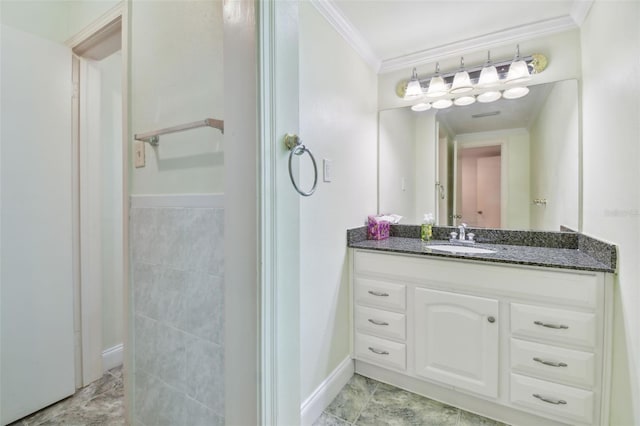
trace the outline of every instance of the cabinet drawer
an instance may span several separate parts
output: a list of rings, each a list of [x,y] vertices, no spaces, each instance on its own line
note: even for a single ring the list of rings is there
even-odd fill
[[[594,353],[573,350],[515,339],[511,339],[510,349],[512,370],[550,379],[589,387],[593,386],[595,377],[595,357]]]
[[[594,404],[594,396],[592,392],[515,374],[511,374],[511,380],[510,401],[515,405],[527,407],[541,415],[550,415],[585,423],[591,423],[593,418]]]
[[[355,348],[356,358],[383,366],[402,370],[406,370],[406,348],[405,344],[398,343],[360,333],[356,333],[355,340]]]
[[[356,329],[370,334],[374,334],[383,337],[389,337],[404,340],[406,337],[406,322],[404,314],[397,313],[361,306],[356,306],[355,315],[355,319]]]
[[[398,284],[381,281],[359,278],[355,278],[355,299],[356,303],[361,304],[379,307],[404,310],[406,306],[406,286],[402,284]]]
[[[511,332],[514,337],[531,337],[559,343],[579,345],[589,347],[594,347],[596,338],[596,316],[592,313],[586,313],[536,306],[511,303]]]

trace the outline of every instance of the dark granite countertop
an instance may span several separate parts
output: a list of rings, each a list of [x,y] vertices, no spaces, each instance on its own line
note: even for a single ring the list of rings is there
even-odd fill
[[[530,235],[531,239],[535,244],[527,245],[522,241],[514,241],[510,244],[509,238],[496,239],[496,243],[478,243],[472,244],[452,243],[445,239],[434,240],[424,243],[413,235],[414,230],[405,225],[403,228],[397,228],[391,232],[392,236],[383,240],[366,240],[366,228],[358,228],[348,231],[347,238],[349,247],[362,249],[446,258],[454,258],[487,262],[514,264],[602,272],[616,272],[616,249],[614,245],[607,244],[576,233],[563,237],[564,242],[560,244],[554,243],[558,240],[557,235],[552,235],[547,238],[540,235]],[[437,244],[444,245],[456,245],[490,249],[497,252],[488,254],[462,253],[454,253],[436,250],[429,247]],[[443,232],[434,232],[435,238],[442,238]],[[537,234],[567,234],[565,233],[555,233],[539,232]],[[553,242],[545,245],[546,239]],[[536,234],[534,230],[530,234]]]

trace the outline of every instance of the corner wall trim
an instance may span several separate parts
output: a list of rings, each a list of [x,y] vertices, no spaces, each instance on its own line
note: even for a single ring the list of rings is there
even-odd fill
[[[380,67],[379,74],[405,69],[452,57],[456,57],[471,52],[476,52],[500,45],[532,39],[578,28],[578,26],[572,17],[568,15],[511,28],[480,36],[413,53],[396,58],[392,58],[383,60]]]
[[[105,350],[102,353],[102,359],[103,373],[111,369],[119,366],[123,364],[123,344],[121,343]]]
[[[381,61],[376,55],[368,42],[362,35],[335,5],[333,0],[311,0],[310,2],[316,9],[328,22],[347,42],[366,63],[377,73],[380,67]]]
[[[355,371],[354,361],[348,355],[317,388],[301,405],[301,424],[304,426],[310,426],[319,418],[322,413],[338,394],[347,383],[353,375]]]

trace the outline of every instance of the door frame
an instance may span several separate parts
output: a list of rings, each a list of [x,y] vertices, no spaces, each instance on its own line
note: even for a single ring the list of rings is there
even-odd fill
[[[453,190],[453,209],[452,216],[458,215],[459,206],[457,201],[459,180],[458,175],[459,164],[458,163],[458,152],[463,149],[496,146],[500,146],[501,152],[501,192],[500,207],[501,213],[500,228],[505,228],[508,208],[508,144],[506,139],[493,139],[477,141],[460,141],[456,138],[454,141],[453,164],[453,175],[454,179]],[[455,225],[455,216],[452,223]]]
[[[128,76],[129,64],[129,0],[123,0],[64,43],[74,52],[73,91],[74,101],[72,123],[72,154],[73,168],[72,172],[73,212],[73,275],[75,311],[74,316],[75,328],[81,332],[80,353],[76,352],[76,387],[87,385],[98,370],[102,371],[102,348],[96,349],[96,345],[89,345],[90,335],[102,335],[102,315],[92,315],[88,307],[101,310],[102,297],[100,283],[82,279],[84,275],[92,276],[100,273],[101,259],[93,257],[81,245],[82,234],[87,232],[80,213],[81,199],[83,193],[91,204],[84,207],[99,208],[99,200],[87,197],[86,190],[81,184],[84,178],[80,155],[80,141],[82,137],[80,129],[80,108],[78,72],[81,65],[78,57],[91,54],[95,49],[110,43],[119,42],[122,56],[121,80],[122,98],[122,224],[121,236],[122,250],[123,315],[123,355],[126,370],[131,355],[129,325],[129,249],[128,245],[129,177],[129,159],[128,146],[129,124],[129,80]],[[124,374],[125,398],[125,416],[130,421],[130,402],[132,385],[128,374]]]

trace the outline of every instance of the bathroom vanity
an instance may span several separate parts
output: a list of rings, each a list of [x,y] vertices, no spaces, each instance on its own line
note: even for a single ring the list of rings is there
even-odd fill
[[[580,250],[576,234],[576,248],[496,244],[481,245],[494,253],[468,254],[432,250],[429,245],[448,243],[442,241],[426,244],[415,238],[392,237],[382,241],[360,241],[350,237],[352,313],[352,352],[357,373],[509,424],[528,425],[554,424],[607,425],[608,420],[613,294],[613,273],[615,269],[615,247],[603,245],[597,248],[600,260],[588,254],[587,244]],[[601,260],[603,247],[611,250],[609,263]]]

